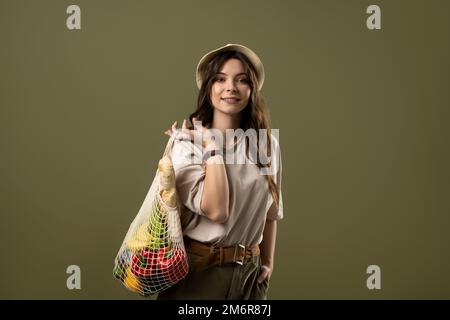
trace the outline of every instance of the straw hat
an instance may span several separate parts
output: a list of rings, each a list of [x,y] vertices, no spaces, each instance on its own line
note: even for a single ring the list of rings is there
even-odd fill
[[[241,53],[245,55],[249,60],[252,64],[256,72],[256,76],[259,82],[258,91],[262,88],[264,81],[265,77],[264,68],[262,63],[260,59],[255,52],[250,49],[249,48],[239,44],[228,44],[224,46],[211,51],[204,55],[200,60],[197,66],[196,73],[196,80],[198,88],[200,89],[202,84],[202,77],[205,67],[217,54],[229,51],[236,51]]]

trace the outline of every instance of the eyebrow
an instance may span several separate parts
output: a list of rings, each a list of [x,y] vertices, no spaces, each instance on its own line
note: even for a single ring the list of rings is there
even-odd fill
[[[235,76],[238,76],[243,75],[247,76],[247,74],[245,73],[240,73]],[[217,74],[226,75],[228,74],[222,72],[218,72]]]

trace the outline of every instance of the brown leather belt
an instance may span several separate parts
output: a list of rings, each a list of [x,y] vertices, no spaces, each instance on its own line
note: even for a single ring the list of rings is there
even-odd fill
[[[187,252],[203,257],[193,266],[195,271],[201,271],[212,266],[221,266],[227,263],[235,263],[242,265],[253,257],[260,255],[259,245],[255,245],[251,247],[246,247],[240,244],[235,246],[219,247],[213,246],[185,237],[184,242]]]

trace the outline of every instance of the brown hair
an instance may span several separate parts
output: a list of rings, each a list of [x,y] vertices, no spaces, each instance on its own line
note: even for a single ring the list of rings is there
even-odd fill
[[[270,118],[260,91],[257,90],[258,86],[258,81],[255,70],[252,64],[244,54],[234,51],[225,51],[227,52],[217,54],[207,63],[201,72],[203,81],[198,95],[197,108],[189,117],[191,124],[194,117],[198,120],[202,121],[202,125],[206,127],[210,127],[213,120],[213,107],[210,98],[210,94],[212,86],[215,81],[217,76],[225,62],[231,59],[237,59],[241,61],[244,67],[244,71],[248,77],[251,90],[251,94],[248,105],[242,112],[240,128],[246,130],[251,128],[256,130],[263,129],[267,129],[267,150],[269,159],[272,151],[271,146],[271,129]],[[270,191],[276,204],[279,205],[279,193],[272,175],[266,175]],[[260,168],[270,166],[270,161],[268,165],[261,164],[258,157],[256,165]],[[257,135],[257,150],[259,155],[259,135]]]

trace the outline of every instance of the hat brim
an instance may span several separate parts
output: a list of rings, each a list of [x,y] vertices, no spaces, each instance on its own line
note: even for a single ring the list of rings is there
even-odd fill
[[[255,70],[258,81],[258,91],[260,91],[263,85],[265,77],[264,67],[260,59],[256,53],[249,48],[239,44],[228,44],[224,46],[211,51],[204,55],[200,60],[197,66],[196,71],[196,80],[197,86],[200,90],[203,80],[202,77],[202,73],[204,68],[209,62],[213,57],[220,53],[230,51],[236,51],[241,53],[245,55],[249,60],[252,64]]]

